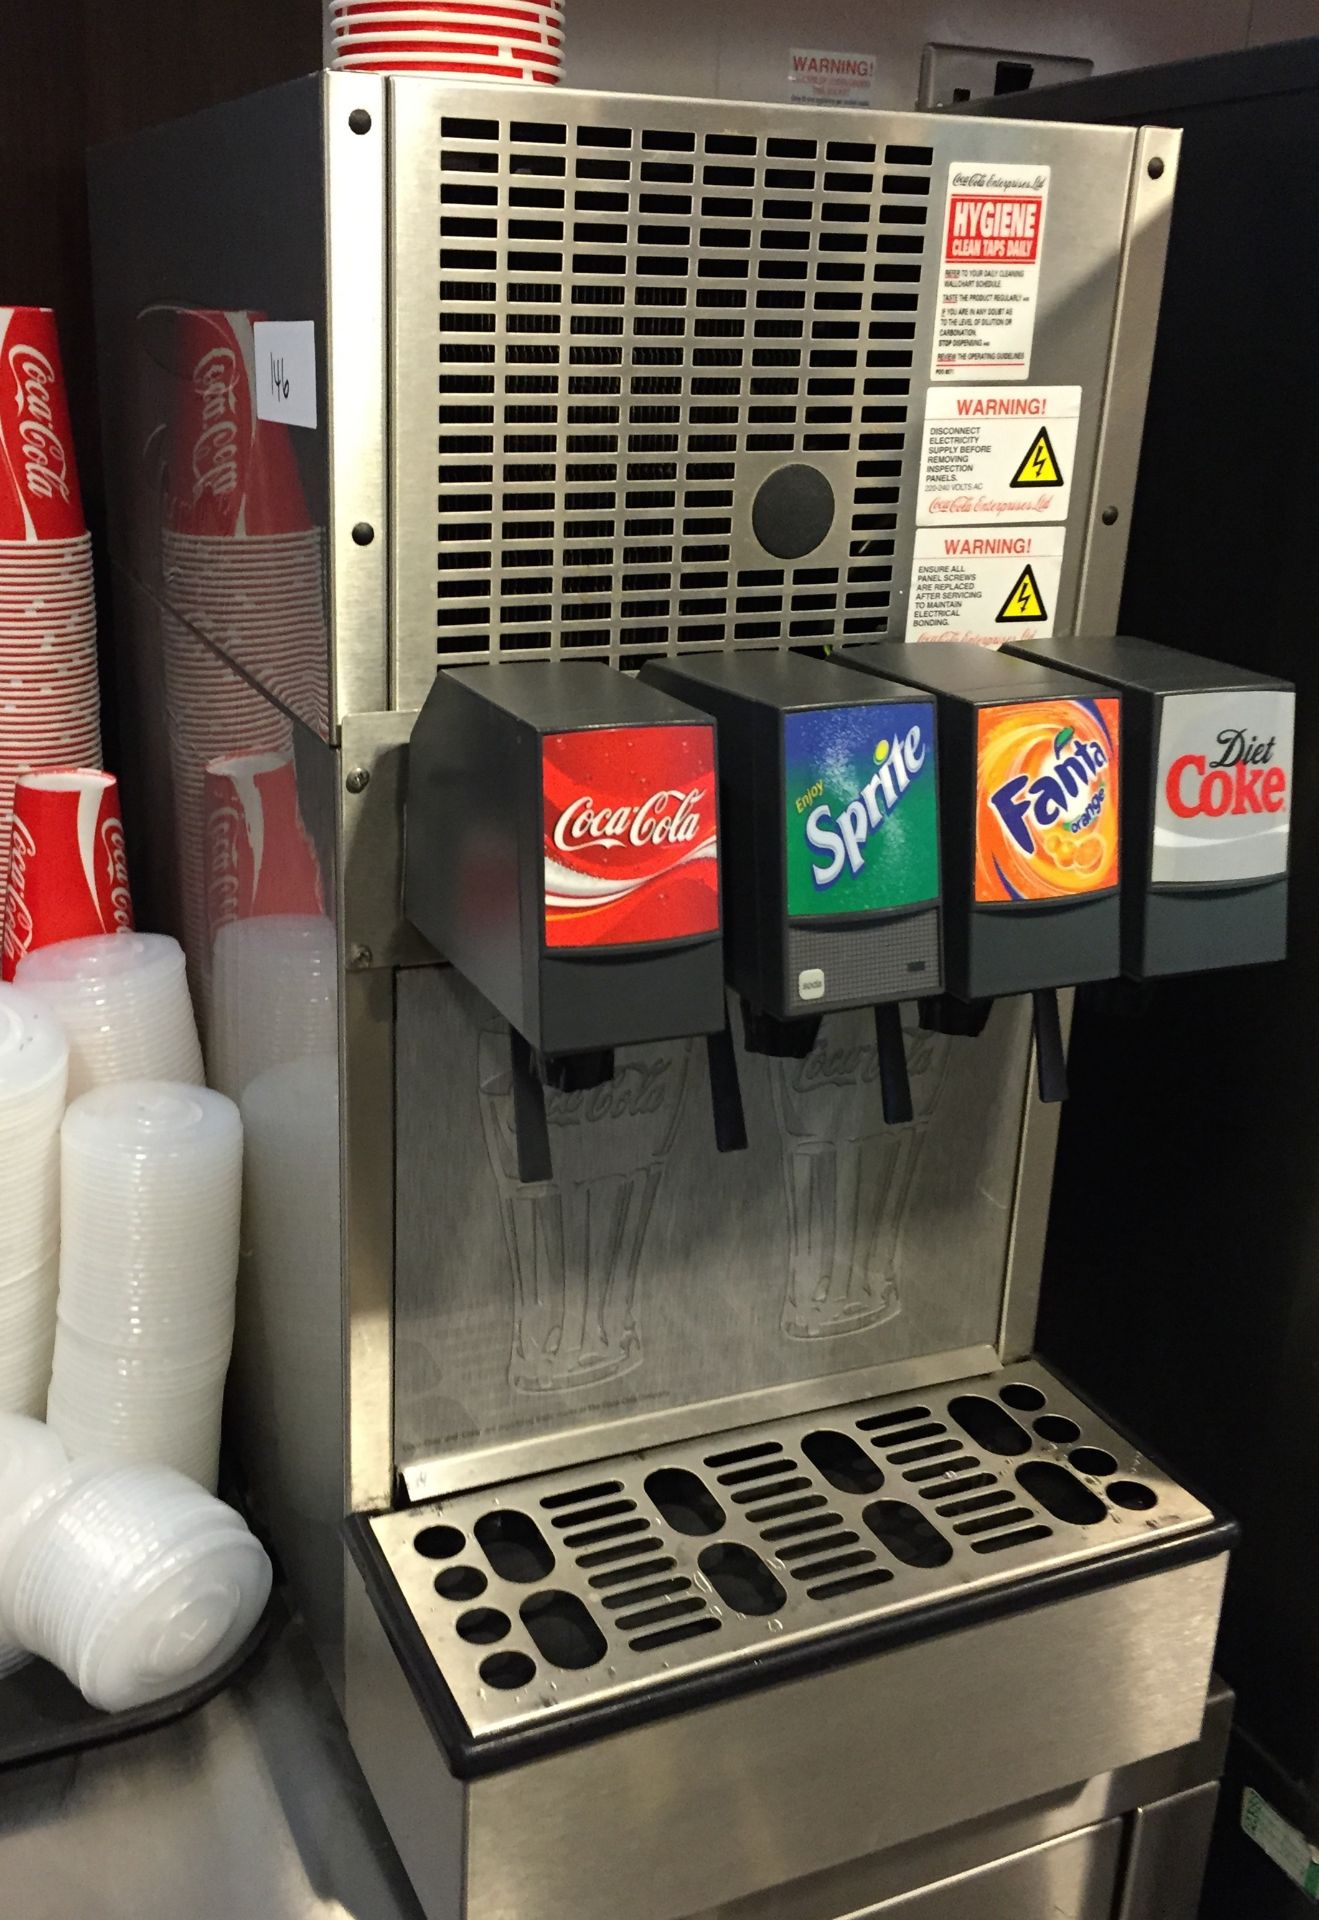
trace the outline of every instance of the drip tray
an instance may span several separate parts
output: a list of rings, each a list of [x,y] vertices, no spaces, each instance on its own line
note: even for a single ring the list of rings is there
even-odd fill
[[[1105,1424],[1037,1363],[995,1374],[621,1456],[349,1523],[352,1550],[383,1620],[451,1752],[634,1710],[642,1699],[657,1713],[717,1695],[722,1684],[760,1684],[901,1634],[946,1630],[985,1613],[1150,1569],[1179,1546],[1187,1556],[1224,1550],[1224,1523]]]

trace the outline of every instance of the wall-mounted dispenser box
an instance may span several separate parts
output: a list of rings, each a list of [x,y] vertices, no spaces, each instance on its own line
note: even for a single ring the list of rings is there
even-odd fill
[[[890,1123],[913,1117],[898,1002],[939,993],[942,984],[936,719],[934,702],[906,687],[848,674],[834,663],[768,650],[653,661],[642,676],[715,719],[718,725],[725,882],[725,955],[728,979],[742,997],[745,1042],[750,1051],[803,1058],[815,1043],[821,1015],[835,1009],[874,1005],[884,1111]]]
[[[938,705],[941,762],[945,975],[948,992],[971,1001],[1113,977],[1119,970],[1119,769],[1121,700],[1113,689],[974,645],[881,643],[848,650],[838,657],[849,666],[932,694]]]
[[[933,700],[906,687],[850,676],[835,664],[782,652],[740,652],[652,662],[642,678],[711,716],[718,725],[724,863],[725,961],[728,980],[754,1008],[786,1021],[848,1007],[920,997],[941,991],[940,876],[935,710]]]
[[[724,1025],[715,728],[706,716],[600,663],[530,663],[460,668],[438,673],[411,735],[406,826],[405,906],[408,917],[540,1054],[551,1057],[609,1049],[625,1044],[714,1031]]]
[[[1039,641],[1006,649],[1021,659],[1085,676],[1120,691],[1123,704],[1122,832],[1123,844],[1122,970],[1136,980],[1285,958],[1295,694],[1287,682],[1131,636],[1098,636]]]

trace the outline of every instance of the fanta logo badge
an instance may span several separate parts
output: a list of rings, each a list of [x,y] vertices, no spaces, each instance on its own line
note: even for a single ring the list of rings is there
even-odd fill
[[[1074,833],[1092,823],[1102,809],[1105,793],[1102,776],[1109,763],[1108,753],[1099,740],[1078,738],[1073,728],[1066,727],[1054,739],[1054,762],[1038,774],[1015,773],[990,793],[990,803],[1013,842],[1026,854],[1032,854],[1046,830],[1061,826]]]

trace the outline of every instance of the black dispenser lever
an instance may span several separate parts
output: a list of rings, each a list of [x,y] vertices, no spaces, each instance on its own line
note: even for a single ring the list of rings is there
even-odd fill
[[[1068,1090],[1066,1061],[1056,989],[1036,989],[1032,995],[1038,1094],[1041,1101],[1047,1104],[1058,1104],[1067,1098]]]

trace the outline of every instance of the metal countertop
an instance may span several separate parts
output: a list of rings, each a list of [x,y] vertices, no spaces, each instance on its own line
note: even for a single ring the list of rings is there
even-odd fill
[[[0,1920],[423,1920],[349,1747],[345,1731],[308,1641],[296,1622],[283,1623],[229,1688],[181,1721],[79,1755],[12,1768],[0,1776]]]

